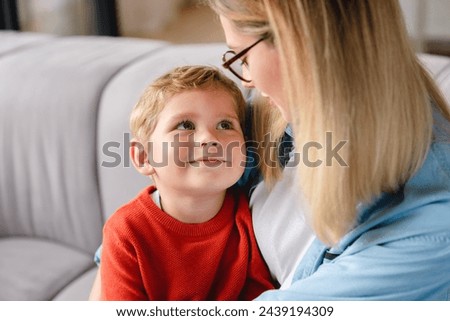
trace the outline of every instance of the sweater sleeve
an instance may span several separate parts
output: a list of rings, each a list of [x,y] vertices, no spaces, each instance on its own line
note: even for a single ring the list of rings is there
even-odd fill
[[[270,290],[275,288],[274,283],[266,263],[261,254],[253,231],[251,215],[249,211],[247,211],[247,205],[243,205],[242,201],[246,202],[246,198],[241,198],[240,203],[241,201],[236,217],[236,221],[242,238],[247,239],[248,249],[248,260],[247,277],[242,291],[239,297],[240,300],[252,300],[265,291]]]
[[[255,242],[251,247],[250,251],[249,264],[246,282],[240,296],[240,300],[244,300],[246,301],[254,299],[264,292],[268,290],[274,289],[274,283],[272,279],[266,264],[262,258],[257,247]]]
[[[103,242],[102,259],[100,267],[101,273],[101,286],[102,290],[101,297],[102,300],[126,300],[131,301],[148,300],[142,280],[140,268],[135,249],[136,244],[133,244],[133,239],[130,235],[126,235],[122,231],[127,230],[121,221],[109,220],[104,227],[103,238]]]

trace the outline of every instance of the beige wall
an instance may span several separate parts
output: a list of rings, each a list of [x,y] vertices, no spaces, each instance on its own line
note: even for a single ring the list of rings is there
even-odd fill
[[[177,18],[179,12],[186,0],[116,0],[118,7],[118,13],[120,24],[120,32],[122,36],[140,37],[144,37],[147,35],[160,32],[170,23]]]
[[[95,33],[95,29],[93,21],[92,4],[92,0],[18,0],[19,16],[22,30],[31,31],[36,31],[61,35],[81,34],[82,35]],[[120,31],[123,36],[145,36],[152,33],[159,32],[175,19],[176,19],[181,8],[189,0],[117,0],[118,16],[120,23]]]
[[[189,28],[192,19],[197,19],[201,16],[184,11],[185,16],[179,16],[182,6],[188,4],[195,4],[196,0],[117,0],[120,24],[119,28],[121,35],[132,37],[145,37],[160,36],[163,30],[175,35],[181,32],[186,39],[190,39],[188,32],[198,32],[198,28]],[[23,30],[44,32],[62,35],[81,34],[91,34],[95,33],[92,15],[92,0],[18,0],[20,21]],[[400,0],[405,16],[408,28],[417,50],[422,50],[425,39],[433,39],[450,40],[450,0]]]

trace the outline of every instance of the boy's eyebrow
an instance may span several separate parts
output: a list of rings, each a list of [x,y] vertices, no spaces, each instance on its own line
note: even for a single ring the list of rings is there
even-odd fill
[[[240,122],[240,119],[237,114],[223,113],[218,115],[218,118],[226,120],[234,120],[238,122]]]
[[[234,118],[238,119],[239,118],[237,114],[233,113],[234,114],[226,113],[222,113],[218,115],[221,117],[230,118]]]
[[[190,112],[186,113],[181,113],[174,115],[170,118],[172,122],[173,121],[182,120],[197,117],[200,113],[193,112]],[[228,118],[235,119],[239,121],[239,118],[237,114],[233,113],[234,114],[228,113],[220,113],[219,115],[218,113],[218,118]]]
[[[191,112],[187,113],[180,113],[176,114],[171,117],[170,118],[170,119],[175,120],[187,118],[191,118],[196,116],[198,114],[196,113]]]

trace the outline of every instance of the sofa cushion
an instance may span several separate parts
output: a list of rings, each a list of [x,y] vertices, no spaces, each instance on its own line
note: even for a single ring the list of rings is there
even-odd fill
[[[42,239],[14,237],[16,238],[0,238],[0,300],[49,300],[56,296],[63,288],[94,266],[91,254],[82,252],[73,248]]]
[[[89,297],[90,291],[94,282],[98,268],[95,266],[83,274],[73,281],[68,285],[59,293],[52,300],[59,301],[86,301]]]

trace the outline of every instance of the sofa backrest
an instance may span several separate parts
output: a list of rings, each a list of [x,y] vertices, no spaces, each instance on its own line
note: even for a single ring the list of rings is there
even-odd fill
[[[104,89],[115,75],[141,57],[165,46],[164,42],[151,42],[88,37],[69,37],[65,38],[47,37],[39,39],[32,35],[6,33],[5,38],[0,38],[4,50],[0,57],[0,154],[2,159],[0,163],[0,237],[12,236],[36,237],[65,243],[85,251],[93,252],[101,242],[101,231],[103,223],[102,206],[98,182],[97,147],[98,106]],[[33,38],[27,44],[26,37]]]
[[[419,54],[419,57],[422,62],[424,66],[430,73],[432,75],[447,101],[450,105],[450,57],[439,56],[435,55],[425,54]]]

